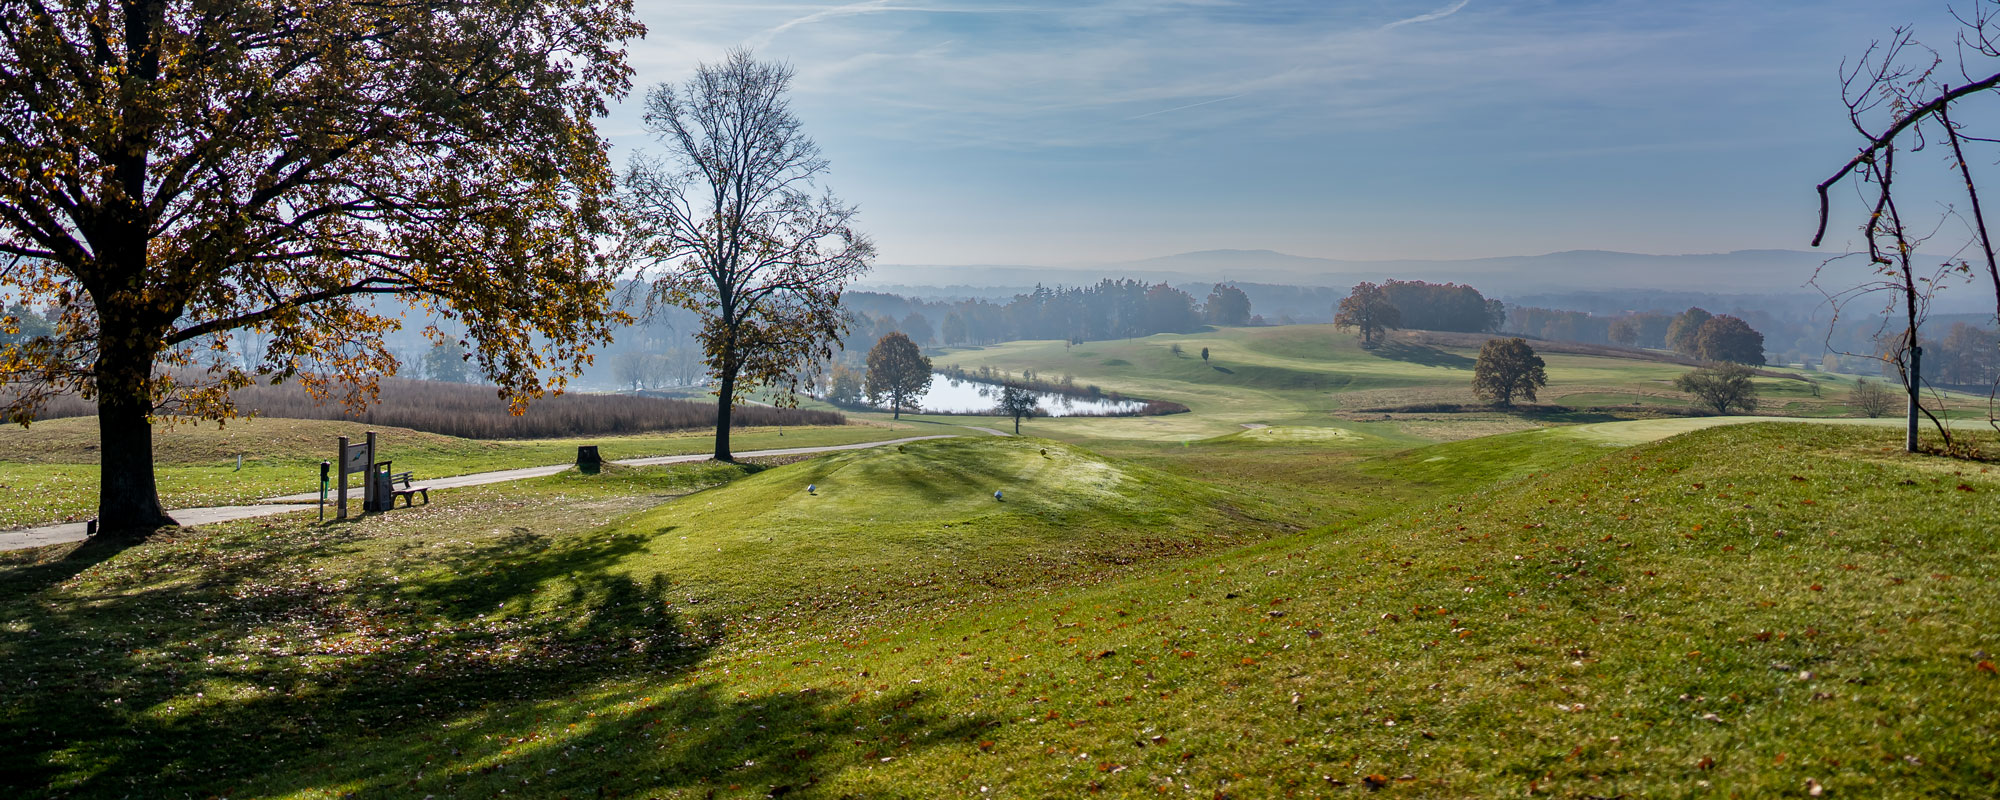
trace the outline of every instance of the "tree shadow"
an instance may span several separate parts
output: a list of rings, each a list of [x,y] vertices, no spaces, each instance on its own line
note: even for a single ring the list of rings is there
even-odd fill
[[[1579,409],[1556,405],[1523,405],[1514,406],[1511,410],[1523,417],[1538,421],[1569,424],[1581,424],[1603,422],[1628,421],[1636,418],[1598,409]]]
[[[1213,370],[1227,374],[1235,374],[1232,369],[1218,365],[1210,365]]]
[[[134,540],[93,537],[81,542],[37,548],[33,551],[9,553],[0,556],[0,599],[30,595],[54,587],[140,543]]]
[[[9,665],[9,680],[0,685],[0,750],[0,796],[154,796],[229,793],[229,788],[363,741],[418,740],[485,707],[565,697],[614,675],[644,674],[665,682],[704,658],[717,641],[716,627],[682,619],[666,596],[672,581],[659,575],[644,585],[601,568],[637,544],[628,537],[595,537],[546,548],[533,559],[519,559],[520,536],[458,553],[432,577],[412,582],[395,573],[326,575],[292,548],[237,541],[129,551],[112,568],[91,573],[68,562],[3,571],[10,593],[0,597],[0,662]],[[553,575],[564,575],[572,588],[552,610],[534,611],[531,597]],[[317,531],[302,538],[322,547]]]
[[[1471,369],[1476,363],[1474,359],[1440,350],[1434,347],[1397,341],[1390,341],[1379,344],[1372,349],[1373,354],[1383,358],[1421,365],[1457,369]]]
[[[528,796],[643,797],[652,792],[708,787],[715,791],[740,787],[762,796],[813,795],[812,789],[838,772],[910,756],[931,747],[975,744],[983,731],[997,722],[983,715],[940,715],[927,708],[932,698],[921,690],[843,693],[816,688],[734,697],[720,684],[706,681],[687,687],[626,690],[586,708],[536,709],[542,731],[574,718],[576,727],[548,737],[537,747],[509,747],[511,741],[537,738],[527,720],[508,720],[477,744],[463,742],[444,759],[437,743],[408,735],[387,749],[378,748],[359,759],[342,759],[324,776],[272,788],[283,794],[324,786],[350,787],[357,796],[496,796],[501,789]]]

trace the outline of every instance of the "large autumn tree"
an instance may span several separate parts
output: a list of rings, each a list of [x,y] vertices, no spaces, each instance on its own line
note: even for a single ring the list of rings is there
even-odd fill
[[[1337,304],[1334,322],[1337,326],[1358,328],[1364,347],[1374,347],[1377,337],[1388,331],[1401,327],[1401,312],[1380,285],[1364,281],[1354,286],[1349,295]]]
[[[396,364],[382,336],[400,325],[395,296],[465,328],[482,370],[517,406],[580,367],[614,315],[602,300],[610,286],[593,244],[606,229],[611,173],[593,122],[629,84],[622,43],[645,32],[624,0],[327,0],[250,3],[236,0],[0,0],[0,256],[0,295],[22,296],[61,309],[54,334],[0,350],[5,413],[24,423],[50,395],[69,392],[96,399],[101,440],[100,531],[129,538],[172,523],[158,501],[152,466],[151,425],[157,413],[226,418],[230,390],[259,380],[296,379],[323,396],[337,388],[359,403]],[[248,365],[225,358],[231,332],[268,337],[262,360]]]
[[[839,304],[844,286],[867,270],[874,245],[851,225],[856,212],[829,193],[812,193],[829,165],[790,110],[786,97],[794,72],[784,65],[759,61],[739,49],[717,64],[703,64],[683,85],[659,84],[646,97],[645,127],[668,149],[667,157],[636,156],[630,165],[624,198],[630,263],[653,272],[655,297],[701,315],[699,338],[717,382],[718,410],[714,458],[730,461],[730,420],[734,403],[753,386],[775,386],[791,397],[803,365],[826,361],[846,324]]]
[[[915,409],[914,401],[924,395],[933,381],[933,364],[906,335],[900,332],[891,332],[880,339],[868,352],[864,392],[871,403],[889,405],[893,418],[900,419],[900,411],[906,408]]]

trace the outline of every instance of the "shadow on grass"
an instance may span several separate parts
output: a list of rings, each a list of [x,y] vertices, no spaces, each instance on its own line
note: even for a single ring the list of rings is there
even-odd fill
[[[1211,365],[1211,369],[1226,374],[1235,374],[1233,369],[1217,365]]]
[[[1393,341],[1383,343],[1372,349],[1372,353],[1383,358],[1427,366],[1441,367],[1453,369],[1472,369],[1476,363],[1474,359],[1451,353],[1433,347]]]
[[[85,540],[58,556],[40,560],[59,551],[64,545],[41,548],[31,552],[9,553],[0,558],[0,599],[22,597],[52,588],[136,545],[137,541],[95,537]],[[9,564],[18,565],[8,569]]]
[[[265,787],[280,793],[336,786],[361,796],[497,796],[501,789],[528,797],[647,797],[653,791],[740,787],[755,796],[813,795],[811,789],[842,770],[870,767],[936,746],[971,746],[994,721],[983,715],[942,717],[928,708],[930,697],[919,689],[871,694],[867,699],[816,689],[731,697],[728,689],[710,681],[682,688],[633,689],[577,707],[524,709],[509,719],[487,714],[481,727],[496,736],[458,737],[448,757],[427,737],[406,736],[392,746],[363,748],[361,756],[325,765],[325,772]],[[633,697],[636,691],[657,691],[659,696]]]
[[[419,739],[491,705],[561,698],[617,674],[645,674],[665,681],[705,657],[715,642],[714,628],[681,619],[666,596],[670,581],[662,575],[645,584],[595,570],[635,545],[628,537],[603,537],[546,547],[523,559],[524,536],[453,554],[434,576],[406,582],[399,573],[324,574],[313,558],[351,532],[317,530],[280,542],[220,537],[128,550],[119,557],[20,567],[0,572],[0,660],[10,672],[0,697],[0,797],[155,796],[222,793],[268,771],[287,772],[357,741]],[[553,611],[526,611],[547,577],[563,575],[572,588]]]

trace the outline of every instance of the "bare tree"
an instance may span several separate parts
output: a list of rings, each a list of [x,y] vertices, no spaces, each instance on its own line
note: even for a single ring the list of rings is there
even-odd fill
[[[1954,13],[1962,27],[1957,41],[1958,73],[1964,82],[1955,86],[1940,70],[1944,61],[1937,51],[1918,43],[1911,28],[1897,28],[1886,42],[1874,42],[1853,66],[1842,66],[1843,96],[1852,126],[1865,142],[1857,154],[1817,187],[1820,214],[1812,245],[1820,246],[1829,223],[1831,187],[1853,178],[1871,211],[1861,228],[1877,279],[1827,293],[1838,317],[1842,306],[1853,299],[1881,292],[1890,296],[1885,318],[1900,317],[1900,327],[1886,321],[1880,338],[1888,345],[1885,356],[1909,394],[1905,449],[1915,453],[1919,446],[1918,415],[1929,416],[1949,450],[1952,446],[1950,429],[1923,405],[1924,378],[1919,334],[1933,294],[1953,279],[1968,278],[1977,272],[1969,260],[1956,256],[1937,265],[1919,264],[1918,248],[1953,222],[1967,229],[1966,241],[1957,251],[1976,250],[1994,286],[1996,313],[2000,313],[2000,265],[1984,215],[1979,190],[1966,155],[1968,144],[1997,141],[1970,135],[1950,118],[1953,104],[2000,86],[2000,71],[1976,78],[1974,70],[1983,62],[1990,69],[2000,57],[2000,2],[1982,0],[1969,16]],[[1899,201],[1896,165],[1899,153],[1917,153],[1938,142],[1948,145],[1947,162],[1964,188],[1969,215],[1948,202],[1936,224],[1913,225],[1903,212],[1911,203]]]
[[[789,109],[785,96],[794,74],[788,66],[756,61],[749,52],[737,50],[718,64],[703,64],[684,85],[658,84],[646,98],[645,125],[670,151],[665,159],[637,155],[630,164],[622,203],[628,230],[625,253],[630,262],[655,274],[653,298],[695,312],[703,323],[696,336],[717,381],[718,413],[714,457],[730,461],[730,418],[734,403],[750,388],[766,385],[792,397],[801,365],[826,362],[845,324],[838,304],[845,285],[866,270],[875,247],[850,225],[857,211],[829,193],[811,194],[828,164]]]
[[[1859,380],[1849,395],[1849,405],[1868,418],[1879,418],[1890,410],[1892,396],[1881,384],[1864,378]]]

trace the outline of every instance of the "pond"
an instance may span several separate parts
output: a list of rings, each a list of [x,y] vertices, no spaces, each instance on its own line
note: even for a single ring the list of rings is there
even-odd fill
[[[933,382],[927,393],[917,400],[917,405],[927,413],[994,413],[1002,390],[999,385],[967,380],[955,380],[942,373],[933,375]],[[1038,413],[1050,416],[1134,414],[1143,409],[1145,403],[1128,400],[1091,399],[1051,393],[1035,392],[1040,401]]]

